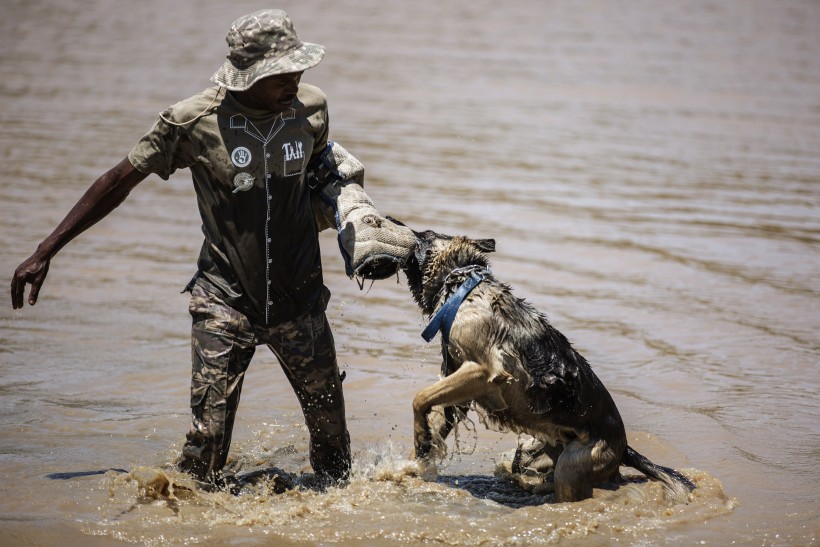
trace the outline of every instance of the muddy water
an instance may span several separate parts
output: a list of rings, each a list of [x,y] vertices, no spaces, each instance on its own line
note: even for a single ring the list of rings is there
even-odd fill
[[[323,234],[326,280],[334,295],[329,313],[343,366],[356,469],[348,488],[275,494],[267,481],[238,495],[190,491],[171,468],[188,425],[189,321],[181,289],[192,274],[201,236],[188,173],[179,173],[166,183],[152,176],[111,216],[68,247],[54,261],[38,306],[13,313],[7,300],[0,313],[0,544],[223,543],[264,544],[623,544],[806,545],[818,540],[820,337],[820,4],[812,1],[561,2],[463,3],[363,1],[350,6],[329,2],[284,2],[303,38],[328,45],[327,59],[304,77],[330,95],[332,136],[366,162],[369,192],[381,210],[420,228],[497,238],[494,272],[545,312],[587,358],[613,394],[627,425],[631,445],[658,462],[681,469],[699,484],[688,505],[668,507],[656,484],[634,483],[582,503],[558,505],[516,489],[492,474],[515,436],[462,428],[435,484],[415,478],[409,460],[412,395],[437,377],[438,355],[418,336],[424,325],[402,281],[381,281],[363,291],[345,277],[332,234]],[[94,178],[121,159],[164,107],[201,90],[226,53],[223,37],[231,19],[260,6],[252,2],[107,2],[100,0],[6,0],[0,7],[0,159],[0,261],[4,280],[57,223]],[[247,379],[230,467],[239,473],[277,467],[294,474],[307,470],[305,432],[298,407],[273,357],[260,349]],[[130,470],[60,480],[49,475],[114,468]],[[147,487],[165,472],[176,486],[161,496]]]

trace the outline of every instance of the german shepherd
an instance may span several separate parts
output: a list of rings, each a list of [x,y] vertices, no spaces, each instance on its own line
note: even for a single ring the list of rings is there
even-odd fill
[[[513,471],[524,462],[546,461],[552,472],[556,502],[579,501],[592,496],[593,485],[620,481],[619,465],[637,469],[651,479],[662,482],[668,499],[684,504],[695,485],[678,471],[654,464],[628,446],[623,421],[610,394],[587,362],[535,307],[512,294],[510,287],[493,277],[486,254],[495,250],[495,240],[448,236],[431,231],[414,232],[419,242],[403,268],[413,297],[425,316],[435,316],[452,296],[467,279],[476,275],[481,278],[454,312],[448,334],[442,331],[443,379],[420,391],[414,398],[414,454],[424,475],[435,477],[435,461],[442,453],[445,439],[472,402],[497,430],[530,434],[537,442],[521,443],[513,461]]]

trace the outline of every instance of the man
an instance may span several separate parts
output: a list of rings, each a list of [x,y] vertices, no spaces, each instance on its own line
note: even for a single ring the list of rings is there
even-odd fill
[[[379,216],[363,189],[363,167],[351,155],[328,139],[328,115],[325,97],[318,88],[300,83],[303,71],[316,65],[324,56],[325,47],[300,41],[287,14],[280,10],[262,10],[235,20],[227,36],[229,56],[212,78],[216,85],[162,112],[153,127],[120,163],[97,179],[54,231],[15,272],[11,286],[13,308],[22,308],[25,285],[30,282],[29,305],[35,305],[51,260],[64,245],[115,209],[149,173],[166,179],[178,169],[190,168],[206,237],[198,261],[198,271],[185,290],[191,291],[192,339],[191,425],[178,466],[201,480],[221,483],[244,375],[258,344],[266,344],[275,353],[301,404],[310,435],[310,462],[317,475],[337,481],[348,477],[351,461],[343,395],[333,339],[325,314],[329,292],[323,284],[317,230],[336,225],[348,273],[380,278],[390,274],[407,256],[415,241],[410,232]]]

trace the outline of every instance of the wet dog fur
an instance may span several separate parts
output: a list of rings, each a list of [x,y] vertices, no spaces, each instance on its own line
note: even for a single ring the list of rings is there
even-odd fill
[[[623,465],[637,469],[651,479],[662,482],[668,498],[677,503],[686,502],[694,484],[679,472],[653,463],[628,446],[623,422],[612,397],[584,359],[546,318],[527,302],[514,296],[510,287],[489,274],[461,304],[451,328],[447,347],[448,375],[418,393],[413,400],[414,424],[414,454],[422,469],[435,475],[435,460],[442,455],[443,441],[457,423],[459,415],[472,403],[496,429],[532,435],[536,441],[519,445],[512,467],[523,462],[540,462],[540,472],[550,467],[554,478],[555,499],[559,502],[576,501],[591,497],[593,486],[620,480],[619,466]],[[424,231],[416,233],[418,246],[404,267],[411,293],[425,316],[433,316],[466,277],[452,273],[466,267],[488,267],[487,253],[495,250],[494,239],[476,240]]]

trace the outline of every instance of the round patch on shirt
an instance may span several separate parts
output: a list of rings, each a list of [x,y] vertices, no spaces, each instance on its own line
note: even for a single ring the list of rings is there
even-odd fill
[[[249,165],[252,159],[250,150],[245,147],[236,147],[231,154],[231,159],[234,165],[240,168],[243,168]]]
[[[249,173],[245,172],[241,172],[234,177],[233,181],[235,188],[232,193],[236,193],[240,191],[246,191],[253,187],[254,177]]]

